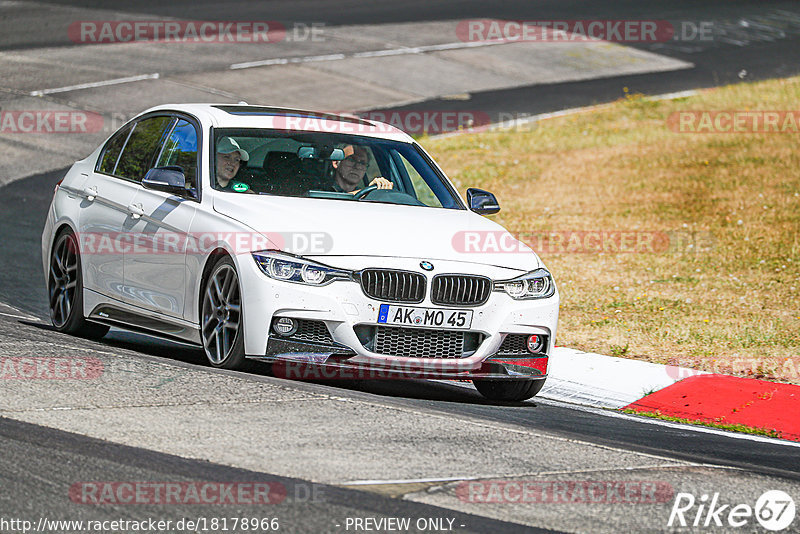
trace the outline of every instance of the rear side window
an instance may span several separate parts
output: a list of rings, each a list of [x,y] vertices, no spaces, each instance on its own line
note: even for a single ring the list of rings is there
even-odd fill
[[[182,168],[187,182],[187,188],[191,189],[196,186],[197,162],[197,132],[194,126],[184,119],[179,119],[163,146],[159,159],[155,166],[157,167],[166,166],[178,166]]]
[[[174,119],[166,116],[148,118],[140,121],[136,124],[123,150],[113,174],[122,178],[140,182],[148,170],[153,167],[153,163],[165,132]]]
[[[105,150],[97,168],[98,171],[107,174],[113,174],[121,151],[131,131],[133,125],[129,125],[116,133],[109,141],[106,146]]]

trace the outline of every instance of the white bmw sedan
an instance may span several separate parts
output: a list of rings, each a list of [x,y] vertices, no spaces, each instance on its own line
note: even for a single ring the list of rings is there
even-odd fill
[[[87,337],[103,337],[111,325],[201,345],[212,367],[240,369],[250,360],[270,361],[276,374],[292,378],[429,378],[469,380],[490,400],[520,401],[535,396],[544,383],[556,333],[559,297],[553,278],[533,251],[485,216],[500,210],[493,194],[469,188],[464,202],[444,173],[412,138],[388,125],[351,116],[254,106],[193,104],[155,107],[129,121],[88,157],[74,164],[56,188],[41,240],[52,324],[60,331]]]

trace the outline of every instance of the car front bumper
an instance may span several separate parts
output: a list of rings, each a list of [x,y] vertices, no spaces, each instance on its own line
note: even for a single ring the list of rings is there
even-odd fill
[[[428,354],[415,354],[410,357],[373,353],[364,342],[363,329],[382,326],[377,324],[378,310],[383,302],[367,296],[356,281],[338,281],[319,287],[272,280],[263,274],[249,254],[237,257],[242,280],[245,328],[245,351],[248,358],[273,362],[273,371],[289,378],[433,378],[456,379],[542,379],[547,377],[548,355],[552,353],[557,326],[559,293],[545,299],[517,301],[502,292],[492,292],[487,302],[479,306],[465,308],[473,311],[472,323],[468,331],[480,340],[476,349],[463,357],[448,358],[432,357]],[[271,328],[272,320],[279,317],[322,322],[330,334],[328,340],[294,340],[277,335]],[[351,269],[368,266],[419,271],[419,258],[354,258],[328,260],[333,266]],[[518,275],[519,271],[504,268],[438,260],[436,264],[438,272],[480,274],[495,279],[506,279]],[[497,355],[503,341],[508,334],[537,334],[546,338],[546,344],[535,354]],[[431,303],[427,294],[422,302],[408,305],[423,308],[442,308]]]
[[[477,379],[543,379],[547,377],[548,354],[542,353],[526,356],[494,355],[482,361],[478,367],[464,359],[452,361],[434,358],[418,358],[398,360],[383,360],[372,364],[357,363],[354,350],[341,344],[331,345],[289,340],[272,336],[268,342],[266,355],[247,357],[273,363],[273,374],[282,378],[309,379]]]

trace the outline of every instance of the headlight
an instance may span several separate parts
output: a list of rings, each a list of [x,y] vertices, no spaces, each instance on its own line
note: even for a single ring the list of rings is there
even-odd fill
[[[549,272],[545,269],[538,269],[513,279],[494,282],[494,291],[505,291],[508,295],[517,300],[548,298],[555,293],[555,284]]]
[[[338,279],[352,279],[351,271],[336,269],[310,260],[276,251],[262,251],[251,253],[262,272],[273,279],[317,286],[324,285]]]

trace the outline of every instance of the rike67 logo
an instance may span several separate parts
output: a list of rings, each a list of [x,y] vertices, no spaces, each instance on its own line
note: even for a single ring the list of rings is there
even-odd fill
[[[701,527],[711,528],[718,527],[739,528],[749,526],[752,530],[754,518],[765,530],[778,532],[788,528],[793,523],[796,512],[794,500],[785,492],[778,490],[770,490],[761,495],[756,501],[754,506],[747,504],[719,504],[719,492],[712,495],[702,494],[698,500],[693,494],[681,492],[677,494],[667,523],[668,527]]]

